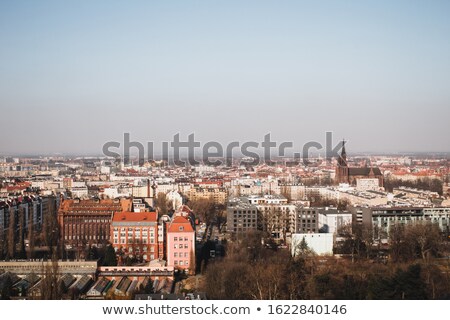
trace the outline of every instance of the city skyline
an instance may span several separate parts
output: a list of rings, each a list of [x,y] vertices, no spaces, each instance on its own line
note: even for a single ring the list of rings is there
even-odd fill
[[[450,152],[446,137],[450,136],[450,128],[447,123],[450,116],[450,46],[447,40],[450,27],[448,2],[436,1],[426,4],[397,1],[335,3],[331,1],[316,3],[289,1],[282,4],[267,1],[214,3],[158,2],[136,2],[132,5],[116,2],[98,1],[94,3],[59,3],[55,1],[0,3],[0,39],[3,44],[0,54],[0,135],[4,138],[0,147],[1,155],[101,154],[103,143],[120,140],[124,132],[129,132],[136,142],[154,141],[156,145],[170,140],[176,132],[185,137],[194,131],[201,142],[214,140],[224,144],[234,141],[258,141],[269,131],[276,141],[290,141],[300,146],[309,141],[324,141],[325,131],[333,131],[336,142],[344,137],[350,141],[351,152],[397,153],[402,152]]]

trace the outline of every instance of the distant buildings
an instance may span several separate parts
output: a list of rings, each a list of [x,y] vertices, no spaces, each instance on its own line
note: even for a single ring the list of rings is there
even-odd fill
[[[264,164],[243,166],[233,161],[232,167],[216,166],[180,167],[161,162],[146,163],[142,166],[125,164],[112,159],[50,157],[31,159],[5,159],[0,165],[0,239],[4,252],[8,245],[5,240],[14,228],[14,241],[28,231],[30,223],[36,231],[44,226],[46,217],[57,215],[66,257],[81,259],[89,246],[102,246],[110,243],[121,256],[137,257],[138,262],[147,261],[153,275],[164,276],[176,269],[193,270],[195,261],[195,215],[185,204],[186,200],[212,199],[216,204],[226,204],[226,230],[230,237],[203,225],[203,232],[214,230],[212,234],[197,234],[198,247],[209,237],[234,241],[256,231],[262,231],[278,244],[291,246],[304,239],[307,245],[317,253],[330,254],[330,243],[339,238],[339,231],[352,225],[370,226],[376,238],[388,241],[392,225],[422,222],[434,222],[444,232],[449,232],[449,199],[444,196],[450,191],[448,160],[381,156],[371,156],[374,166],[362,157],[348,158],[344,147],[337,161],[338,167],[322,158],[312,159],[306,166],[302,163],[288,163],[287,159],[275,160],[273,165]],[[118,267],[101,269],[101,275],[109,281],[99,281],[100,287],[113,289],[118,295],[136,285],[136,279],[124,280],[119,278],[136,276],[145,271],[133,267],[125,268],[121,260]],[[431,191],[399,187],[400,183],[386,185],[392,193],[385,191],[382,171],[388,179],[403,178],[415,182],[418,188],[427,188],[426,184],[416,183],[423,178],[436,178],[443,182],[443,196]],[[157,211],[155,197],[163,192],[174,210]],[[48,243],[41,232],[36,245],[40,256],[46,254]],[[58,228],[54,225],[46,230],[58,238]],[[126,274],[117,278],[116,283],[112,278],[126,270]],[[350,205],[350,212],[337,210]],[[95,251],[92,247],[88,254],[94,255]],[[219,220],[222,227],[223,222],[221,214]]]
[[[361,192],[368,191],[379,191],[380,189],[380,183],[379,179],[375,178],[361,178],[356,180],[356,190]]]
[[[426,190],[422,190],[414,188],[402,187],[396,187],[398,188],[393,188],[393,194],[397,196],[397,195],[401,195],[403,197],[411,198],[424,199],[429,200],[427,199],[435,198],[439,198],[439,194],[437,192],[433,192]]]
[[[282,182],[277,180],[269,179],[262,180],[242,179],[233,180],[229,188],[229,195],[233,197],[245,196],[274,194],[281,194],[290,200],[303,200],[305,197],[305,187],[302,183],[288,182]]]
[[[383,187],[384,182],[384,178],[379,168],[375,167],[356,167],[358,168],[348,166],[347,157],[345,147],[345,141],[342,144],[342,151],[340,156],[338,159],[338,164],[336,168],[336,183],[348,183],[352,185],[356,185],[358,179],[378,179],[379,187]]]
[[[213,186],[215,187],[196,187],[190,188],[187,192],[187,196],[190,200],[195,201],[201,199],[212,199],[215,203],[220,204],[225,204],[227,197],[227,192],[225,188],[221,187]]]
[[[179,208],[183,203],[183,198],[180,194],[179,192],[172,190],[173,191],[169,191],[166,195],[168,202],[169,200],[173,208]]]

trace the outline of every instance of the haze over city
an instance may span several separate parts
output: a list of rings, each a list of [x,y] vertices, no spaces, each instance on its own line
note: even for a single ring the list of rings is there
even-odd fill
[[[347,138],[352,152],[449,152],[449,144],[444,138],[450,136],[450,87],[449,2],[374,1],[322,2],[293,1],[199,2],[169,1],[136,1],[129,3],[114,1],[78,2],[40,1],[1,1],[0,6],[0,112],[0,134],[3,138],[0,148],[2,154],[49,154],[60,153],[99,154],[104,143],[111,140],[122,141],[124,132],[129,132],[132,139],[143,143],[169,141],[178,132],[184,137],[193,132],[201,142],[260,141],[268,131],[276,141],[293,141],[298,147],[311,140],[325,142],[325,131],[332,131],[336,140]]]
[[[207,1],[203,0],[144,1],[94,0],[84,1],[28,0],[20,1],[0,0],[0,307],[2,319],[33,318],[50,320],[70,317],[78,319],[106,316],[198,319],[204,317],[227,319],[309,317],[363,316],[367,320],[399,317],[417,319],[448,313],[450,294],[450,97],[450,1],[366,0]],[[20,308],[4,300],[55,300]],[[65,303],[70,300],[92,301],[80,308]],[[431,305],[403,300],[443,300]]]

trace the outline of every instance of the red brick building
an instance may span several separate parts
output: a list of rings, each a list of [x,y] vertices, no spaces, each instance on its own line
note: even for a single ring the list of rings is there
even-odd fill
[[[358,179],[365,179],[369,178],[374,179],[378,179],[379,187],[384,187],[384,177],[379,168],[377,167],[365,166],[367,167],[349,167],[348,165],[346,152],[345,147],[345,143],[343,140],[341,154],[338,159],[336,169],[336,183],[347,183],[351,185],[356,185]]]
[[[130,256],[139,257],[146,261],[149,261],[160,258],[160,247],[158,243],[158,214],[155,212],[115,212],[113,216],[111,224],[111,243],[116,251],[120,250],[124,253]]]
[[[131,210],[131,199],[91,199],[87,200],[73,199],[62,200],[58,212],[58,220],[61,232],[61,236],[66,249],[84,248],[88,245],[101,246],[107,244],[110,240],[111,218],[114,212]]]

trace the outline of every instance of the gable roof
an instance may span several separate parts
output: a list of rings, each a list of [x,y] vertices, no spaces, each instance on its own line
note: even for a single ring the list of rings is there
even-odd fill
[[[189,220],[186,218],[182,216],[176,216],[171,222],[169,225],[168,230],[168,232],[194,232],[194,230]],[[183,227],[183,230],[180,230],[180,227]]]

